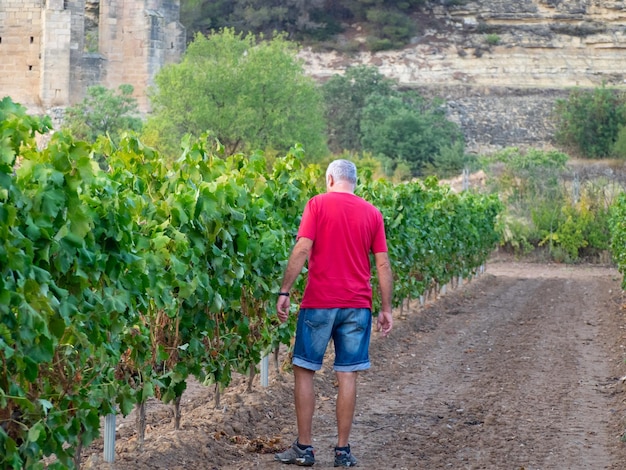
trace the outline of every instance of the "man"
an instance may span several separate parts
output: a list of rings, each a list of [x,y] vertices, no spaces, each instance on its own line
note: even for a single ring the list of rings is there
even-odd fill
[[[294,393],[298,437],[291,447],[284,452],[276,454],[275,459],[284,463],[311,466],[315,461],[312,443],[312,422],[315,406],[314,373],[321,368],[327,345],[332,337],[335,349],[334,367],[339,385],[336,407],[338,441],[335,450],[335,467],[356,467],[357,461],[350,451],[349,438],[355,409],[357,372],[371,367],[368,353],[372,322],[372,299],[370,253],[373,253],[380,286],[382,305],[377,321],[377,329],[386,337],[392,329],[393,321],[391,309],[393,284],[382,215],[373,205],[354,194],[357,178],[355,164],[346,160],[336,160],[330,163],[326,173],[327,192],[316,196],[309,200],[304,210],[295,245],[289,259],[277,302],[277,315],[283,323],[289,316],[289,292],[308,258],[308,278],[298,316],[293,361],[295,384]]]

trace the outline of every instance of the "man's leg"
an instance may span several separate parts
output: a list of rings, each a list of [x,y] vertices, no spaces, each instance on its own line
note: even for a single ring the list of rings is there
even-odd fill
[[[294,393],[298,433],[298,443],[305,445],[312,445],[312,423],[315,405],[315,397],[313,380],[315,372],[298,366],[293,366],[295,382]]]
[[[338,442],[337,447],[346,447],[349,443],[349,438],[355,410],[356,400],[356,393],[357,372],[336,372],[339,388],[336,406],[336,411],[338,435]]]

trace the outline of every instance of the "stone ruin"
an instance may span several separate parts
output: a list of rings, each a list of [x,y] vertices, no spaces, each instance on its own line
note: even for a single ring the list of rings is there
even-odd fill
[[[177,62],[185,51],[186,30],[179,21],[181,0],[0,0],[0,99],[6,96],[23,105],[32,113],[55,113],[55,109],[62,108],[78,103],[84,98],[87,88],[94,85],[102,85],[113,90],[124,83],[134,87],[140,111],[144,113],[150,111],[146,93],[156,74],[164,65]]]

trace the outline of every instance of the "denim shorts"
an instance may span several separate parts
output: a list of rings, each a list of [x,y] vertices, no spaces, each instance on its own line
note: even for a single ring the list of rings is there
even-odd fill
[[[328,309],[306,308],[300,310],[297,322],[296,335],[293,358],[293,364],[300,367],[311,370],[320,370],[327,347],[332,337],[335,349],[334,371],[349,372],[370,369],[369,350],[372,322],[371,310],[366,308],[338,308]]]

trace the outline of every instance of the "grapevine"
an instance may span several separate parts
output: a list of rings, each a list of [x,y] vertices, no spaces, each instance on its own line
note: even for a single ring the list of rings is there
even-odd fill
[[[45,149],[37,149],[34,136],[49,131],[49,120],[29,117],[22,108],[6,99],[0,102],[0,459],[2,468],[43,468],[42,457],[57,456],[50,468],[73,468],[79,465],[80,450],[99,435],[100,416],[118,411],[126,415],[152,397],[178,404],[190,377],[225,388],[234,373],[254,371],[261,358],[282,343],[288,344],[295,328],[293,322],[281,325],[274,312],[276,293],[296,235],[302,209],[309,198],[324,189],[321,167],[303,164],[303,149],[297,146],[270,166],[263,154],[225,156],[223,148],[204,139],[183,142],[181,158],[170,164],[136,138],[128,135],[115,144],[103,137],[91,146],[63,133],[54,133]],[[494,224],[501,207],[497,198],[470,193],[455,194],[433,180],[395,185],[385,181],[363,180],[356,192],[379,208],[384,216],[395,281],[394,306],[454,277],[470,275],[485,261],[498,239]],[[296,303],[306,278],[304,274],[293,289]]]

